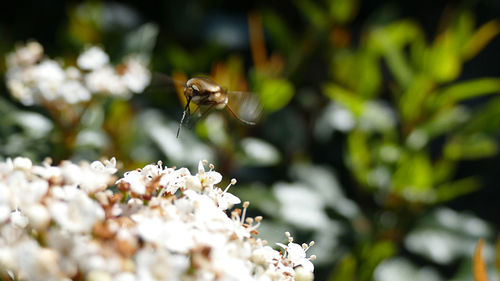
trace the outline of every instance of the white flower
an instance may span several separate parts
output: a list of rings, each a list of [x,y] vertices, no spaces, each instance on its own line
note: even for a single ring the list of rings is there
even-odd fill
[[[93,70],[101,68],[109,63],[109,57],[103,50],[103,49],[97,46],[94,46],[89,48],[78,57],[77,62],[78,66],[82,69],[87,70]]]
[[[87,194],[74,186],[65,186],[62,188],[54,188],[52,193],[57,196],[59,200],[50,201],[49,208],[50,214],[61,227],[71,232],[82,232],[87,233],[91,231],[94,224],[99,220],[104,219],[104,212],[100,205],[89,197]]]
[[[301,266],[300,266],[296,268],[295,269],[295,280],[298,281],[311,281],[314,279],[314,275],[312,271]]]
[[[275,243],[279,246],[286,250],[288,259],[292,262],[293,266],[294,267],[301,266],[310,271],[313,272],[314,268],[313,264],[310,261],[306,256],[306,252],[307,248],[305,250],[301,245],[291,242],[287,245],[285,245],[281,243]]]
[[[146,184],[144,177],[141,172],[136,170],[137,171],[130,171],[125,173],[123,178],[118,180],[115,184],[119,184],[123,182],[128,183],[130,186],[131,191],[132,191],[137,194],[145,194],[146,190]]]
[[[128,97],[130,93],[126,85],[122,82],[121,78],[112,66],[105,66],[95,70],[85,75],[85,82],[86,86],[91,92],[96,93],[110,94],[115,96],[119,96]]]
[[[247,217],[248,202],[244,202],[241,210],[235,210],[228,216],[228,209],[242,200],[228,192],[228,188],[237,182],[233,179],[225,191],[216,186],[222,176],[210,164],[210,171],[205,171],[204,162],[200,162],[198,173],[194,176],[185,168],[178,169],[163,167],[161,163],[147,165],[142,169],[126,172],[123,178],[116,181],[118,194],[109,189],[111,176],[116,172],[116,159],[76,164],[65,160],[58,166],[50,166],[50,161],[44,162],[42,166],[33,165],[29,159],[18,158],[0,163],[0,266],[13,273],[17,280],[68,280],[79,274],[86,280],[242,280],[312,280],[313,265],[310,261],[314,256],[307,258],[306,251],[312,244],[300,246],[288,235],[289,245],[279,244],[285,251],[281,253],[266,245],[265,241],[254,237],[263,217]],[[39,237],[43,237],[43,248],[39,243]]]
[[[264,246],[264,247],[254,250],[252,254],[251,258],[253,262],[259,265],[263,264],[267,264],[271,263],[280,259],[280,257],[279,252],[276,251],[269,246]]]
[[[14,166],[14,168],[19,169],[23,169],[28,170],[32,168],[32,163],[30,159],[29,158],[21,157],[16,157],[13,162]]]
[[[206,187],[213,188],[214,185],[218,183],[222,180],[222,175],[219,173],[211,170],[207,172],[205,172],[204,165],[204,161],[199,161],[198,169],[198,173],[196,175],[199,179],[201,183],[202,187]]]
[[[67,80],[63,83],[62,83],[58,89],[58,96],[62,97],[67,103],[71,104],[75,104],[81,102],[90,100],[91,94],[88,89],[83,86],[79,81],[71,80]]]
[[[97,171],[109,174],[113,174],[117,172],[116,164],[116,160],[113,156],[110,160],[104,160],[103,162],[99,161],[95,161],[91,163],[90,167],[95,171]]]
[[[4,183],[0,182],[0,224],[4,222],[9,216],[11,211],[10,202],[10,193],[9,189]]]
[[[24,214],[28,217],[30,226],[37,230],[42,230],[46,228],[49,224],[50,222],[50,216],[49,212],[45,206],[41,204],[33,204],[24,210]]]
[[[39,43],[34,41],[29,41],[25,46],[21,46],[16,48],[16,52],[8,55],[6,60],[8,68],[21,67],[34,64],[42,58],[43,54],[43,47]]]
[[[146,68],[147,62],[142,60],[136,55],[129,55],[124,62],[116,67],[110,64],[108,55],[99,47],[90,47],[78,57],[77,62],[79,69],[75,66],[63,67],[61,62],[43,56],[43,48],[39,43],[31,42],[24,47],[16,48],[16,51],[7,55],[7,63],[6,84],[13,97],[25,105],[31,105],[49,102],[63,102],[69,104],[76,104],[90,100],[93,94],[104,94],[127,98],[133,93],[141,93],[151,81],[151,72]],[[85,71],[83,75],[80,69]]]
[[[10,220],[13,225],[19,228],[24,228],[27,226],[28,222],[28,218],[22,214],[19,210],[14,210],[10,215]]]
[[[123,64],[124,72],[120,75],[123,82],[128,88],[131,91],[135,93],[142,93],[149,84],[151,80],[151,72],[146,68],[146,64],[139,57],[135,56],[130,56],[126,58]]]
[[[86,192],[91,194],[105,189],[113,178],[112,175],[116,170],[111,162],[106,164],[106,168],[103,163],[99,164],[99,161],[94,161],[91,165],[87,162],[83,162],[78,165],[72,163],[68,161],[63,161],[60,167],[61,175],[63,178],[65,184],[76,185]]]

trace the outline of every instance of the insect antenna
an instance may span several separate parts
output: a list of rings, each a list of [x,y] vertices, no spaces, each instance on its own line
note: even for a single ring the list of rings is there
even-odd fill
[[[190,107],[189,109],[190,102],[192,97],[188,97],[187,99],[187,103],[184,109],[182,117],[177,131],[176,138],[178,138],[180,131],[181,128],[183,123],[187,112],[190,117]]]

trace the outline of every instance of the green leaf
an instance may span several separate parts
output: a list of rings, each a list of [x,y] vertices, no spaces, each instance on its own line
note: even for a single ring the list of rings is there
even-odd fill
[[[472,36],[465,45],[463,49],[462,54],[465,59],[469,59],[475,56],[495,37],[500,33],[500,20],[492,20],[481,26]]]
[[[345,155],[346,161],[359,181],[367,184],[368,180],[368,176],[370,168],[372,161],[371,151],[369,147],[367,137],[364,132],[360,131],[354,131],[348,135],[348,150]]]
[[[311,24],[317,28],[321,28],[325,27],[328,20],[325,13],[324,8],[317,5],[317,2],[304,0],[295,0],[294,2],[298,9],[306,18]]]
[[[267,79],[263,80],[259,90],[260,95],[260,99],[264,110],[268,112],[273,112],[278,110],[282,108],[288,104],[292,98],[294,94],[294,88],[292,84],[288,81],[284,79]]]
[[[274,11],[270,10],[266,10],[261,14],[263,18],[263,23],[267,34],[269,34],[270,39],[275,46],[280,50],[287,54],[289,54],[293,52],[297,46],[296,46],[292,32],[290,31],[288,27],[278,15]]]
[[[432,138],[454,130],[459,126],[463,124],[467,121],[470,115],[468,111],[465,107],[459,106],[454,107],[442,109],[440,112],[430,118],[429,120],[418,127],[418,130],[422,130],[422,132],[425,132],[428,138]]]
[[[362,260],[360,263],[359,273],[360,275],[360,280],[371,280],[374,272],[379,263],[393,256],[396,252],[396,247],[392,241],[386,240],[382,240],[372,244],[365,245],[362,250]]]
[[[456,170],[456,162],[452,160],[444,158],[441,158],[435,162],[433,166],[433,175],[434,183],[437,184],[445,183],[449,181],[454,174]]]
[[[482,133],[476,133],[476,134],[461,136],[457,136],[453,138],[447,142],[444,148],[444,154],[447,158],[456,160],[467,159],[475,159],[493,156],[497,153],[498,149],[498,145],[494,139]]]
[[[421,114],[422,106],[421,106],[432,89],[433,89],[434,85],[433,81],[428,77],[424,75],[420,75],[412,80],[408,88],[402,95],[399,101],[399,107],[403,120],[407,122],[416,119]]]
[[[437,187],[435,191],[436,195],[436,203],[442,202],[446,202],[458,197],[469,193],[478,189],[480,183],[476,178],[472,177],[467,178],[451,182],[444,183],[443,185]]]
[[[356,94],[336,84],[332,83],[329,83],[323,86],[323,91],[328,97],[334,101],[342,104],[350,110],[357,116],[359,116],[362,114],[364,107],[364,100],[356,96]]]
[[[461,131],[462,132],[470,134],[481,131],[487,134],[493,134],[497,133],[500,127],[500,97],[496,97],[489,100],[487,104],[475,110],[471,116],[469,121],[465,125]]]
[[[432,108],[438,108],[449,105],[469,99],[495,93],[500,93],[500,78],[480,78],[474,80],[457,83],[450,86],[446,87],[435,93],[435,98],[429,100],[428,105]]]
[[[359,95],[365,98],[372,98],[377,95],[380,89],[382,76],[381,76],[380,65],[379,67],[380,62],[379,57],[375,55],[368,52],[362,52],[358,57],[356,63],[356,72],[351,77],[353,86],[356,86],[356,88],[359,93]]]
[[[330,281],[334,281],[355,280],[356,275],[357,263],[357,262],[354,256],[350,254],[346,254],[348,255],[345,255],[332,272],[328,280]]]
[[[453,34],[450,30],[439,36],[435,41],[431,48],[427,50],[424,57],[425,63],[425,71],[431,75],[435,79],[439,82],[447,82],[457,78],[461,71],[462,67],[462,63],[455,34]]]
[[[400,161],[397,169],[394,174],[393,179],[394,190],[411,201],[415,201],[428,200],[429,191],[433,185],[433,170],[429,155],[424,152],[426,151],[420,151],[416,153],[405,155]]]
[[[453,22],[453,26],[449,29],[453,32],[456,39],[456,46],[461,50],[460,53],[463,54],[464,47],[465,47],[473,35],[475,23],[474,16],[471,11],[463,10],[457,14],[456,18]]]
[[[359,0],[330,0],[328,4],[329,4],[329,8],[330,16],[334,20],[339,23],[346,23],[352,20],[356,14],[359,4]]]
[[[390,70],[392,74],[396,79],[398,83],[402,88],[406,88],[412,80],[413,72],[404,54],[402,46],[398,46],[395,41],[387,31],[383,29],[379,29],[372,33],[373,38],[378,44]]]

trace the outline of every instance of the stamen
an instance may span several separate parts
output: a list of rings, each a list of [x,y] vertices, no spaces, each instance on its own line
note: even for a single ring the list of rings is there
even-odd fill
[[[245,201],[243,204],[243,212],[241,218],[242,223],[245,219],[246,213],[246,211],[250,203],[249,201]]]
[[[230,187],[231,185],[235,185],[237,181],[235,181],[237,180],[233,178],[232,180],[231,178],[231,181],[228,185],[223,192],[224,193],[226,193]]]

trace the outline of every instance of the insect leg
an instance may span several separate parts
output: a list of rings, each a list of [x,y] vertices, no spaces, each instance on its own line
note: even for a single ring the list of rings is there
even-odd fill
[[[188,97],[186,106],[185,106],[181,120],[179,124],[178,130],[177,131],[176,138],[178,138],[180,131],[181,128],[183,123],[186,116],[186,112],[190,117],[190,106],[189,108],[190,102],[192,97]],[[188,118],[189,120],[189,117]]]
[[[229,105],[224,106],[227,108],[234,117],[243,123],[249,125],[255,125],[256,123],[248,121],[242,119],[233,111]]]

